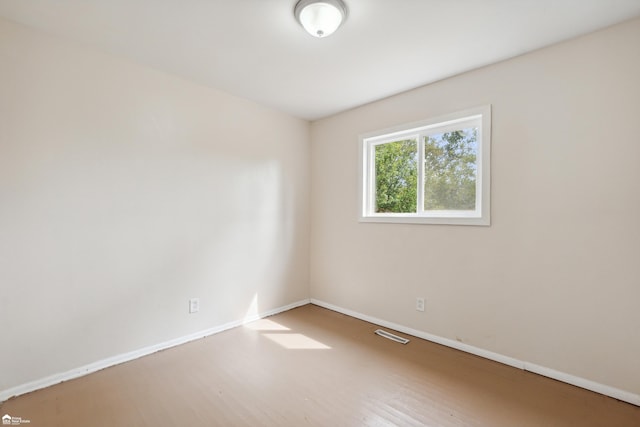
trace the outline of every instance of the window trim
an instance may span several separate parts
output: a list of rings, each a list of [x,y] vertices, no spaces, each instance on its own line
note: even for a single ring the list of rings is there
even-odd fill
[[[491,105],[485,105],[453,113],[363,134],[359,136],[359,222],[398,223],[467,225],[490,226],[490,202],[491,112]],[[471,212],[457,211],[426,211],[415,213],[372,213],[372,205],[375,201],[375,175],[372,170],[375,163],[375,146],[385,143],[414,137],[418,143],[418,159],[424,159],[424,145],[419,137],[430,130],[435,129],[439,132],[448,129],[461,128],[459,124],[479,120],[481,125],[478,135],[478,150],[476,188],[476,210]],[[424,191],[418,191],[418,207],[423,205]],[[424,180],[424,169],[418,168],[418,181]]]

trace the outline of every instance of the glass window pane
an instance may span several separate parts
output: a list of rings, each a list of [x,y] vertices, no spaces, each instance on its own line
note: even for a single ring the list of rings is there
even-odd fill
[[[453,210],[464,211],[475,210],[476,204],[477,153],[478,147],[477,140],[478,128],[466,128],[458,130],[430,135],[424,138],[424,211],[441,210]]]
[[[415,139],[410,139],[375,145],[375,213],[417,213],[417,143]]]

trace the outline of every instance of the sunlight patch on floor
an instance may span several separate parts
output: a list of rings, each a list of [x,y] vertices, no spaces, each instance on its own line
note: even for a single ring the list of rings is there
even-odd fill
[[[259,331],[286,331],[290,330],[289,328],[271,320],[267,319],[262,319],[244,325],[244,327],[252,330]]]
[[[265,333],[263,335],[273,341],[287,349],[330,349],[330,347],[305,335],[297,333],[273,333],[269,334]]]

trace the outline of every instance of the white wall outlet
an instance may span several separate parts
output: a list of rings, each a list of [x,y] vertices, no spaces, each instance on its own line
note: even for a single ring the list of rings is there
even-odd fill
[[[425,298],[419,297],[416,300],[416,310],[419,311],[424,312],[425,310]]]
[[[200,301],[199,298],[193,298],[189,300],[189,313],[197,313],[199,310],[200,305]]]

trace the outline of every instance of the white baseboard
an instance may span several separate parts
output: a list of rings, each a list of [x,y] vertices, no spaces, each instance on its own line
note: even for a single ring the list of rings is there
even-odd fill
[[[10,398],[48,387],[59,383],[77,378],[103,369],[126,362],[163,350],[212,335],[250,322],[256,320],[296,308],[310,303],[309,298],[271,310],[267,311],[236,321],[231,322],[171,340],[126,353],[118,355],[61,373],[56,374],[8,389],[0,391],[0,403]]]
[[[640,395],[612,387],[579,377],[489,351],[450,339],[441,337],[363,314],[312,298],[299,301],[240,320],[231,322],[141,349],[112,357],[61,373],[53,375],[8,389],[0,391],[0,403],[12,397],[21,395],[89,374],[100,370],[126,362],[166,349],[199,339],[248,323],[255,320],[277,314],[310,303],[381,326],[396,330],[423,339],[534,373],[589,390],[623,401],[640,406]]]
[[[350,310],[319,300],[311,298],[311,303],[349,316],[433,342],[485,358],[547,377],[608,396],[640,407],[640,395],[572,375],[496,353],[453,340],[434,335]]]

